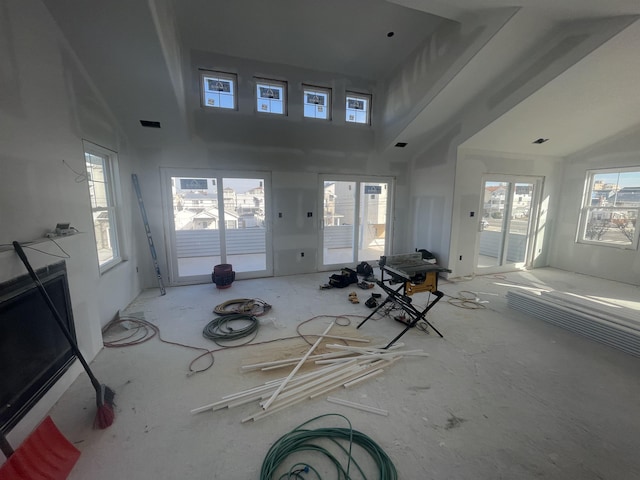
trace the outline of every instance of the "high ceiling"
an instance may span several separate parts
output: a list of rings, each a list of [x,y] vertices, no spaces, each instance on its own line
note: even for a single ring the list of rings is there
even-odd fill
[[[439,17],[381,0],[285,0],[269,1],[241,0],[225,1],[191,0],[175,3],[174,8],[178,21],[179,35],[183,48],[217,53],[259,61],[294,66],[375,80],[388,76],[419,44],[423,43],[443,19]]]
[[[104,2],[81,0],[43,0],[123,128],[136,141],[158,141],[138,125],[140,119],[160,120],[175,131],[188,129],[184,116],[184,63],[191,51],[212,52],[259,61],[341,74],[376,82],[389,76],[443,22],[458,21],[482,9],[501,7],[523,7],[499,36],[456,75],[402,132],[382,149],[399,141],[408,141],[411,147],[422,136],[446,122],[448,118],[474,100],[494,79],[546,35],[544,26],[563,21],[599,17],[640,14],[639,0],[370,0],[111,0]],[[628,28],[469,139],[464,146],[499,151],[564,156],[586,147],[640,121],[640,96],[635,85],[640,77],[640,21]],[[552,139],[541,146],[530,144],[538,136]],[[401,154],[411,156],[410,147]]]
[[[601,47],[482,130],[464,143],[463,147],[522,154],[567,156],[584,148],[640,124],[640,93],[637,88],[640,81],[640,22],[636,22]],[[539,144],[532,143],[539,138],[549,139],[547,143]]]
[[[389,0],[395,3],[420,10],[426,11],[449,18],[455,18],[465,13],[481,9],[505,7],[519,7],[537,10],[552,18],[566,20],[571,19],[640,14],[640,6],[637,0],[505,0]]]

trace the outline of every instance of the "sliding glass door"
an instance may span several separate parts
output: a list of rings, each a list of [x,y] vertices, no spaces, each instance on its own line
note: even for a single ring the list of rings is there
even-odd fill
[[[508,177],[502,177],[486,178],[483,183],[483,205],[479,228],[477,255],[477,273],[486,273],[490,271],[506,271],[527,266],[530,262],[530,252],[532,251],[533,227],[536,216],[541,180],[528,178]]]
[[[390,213],[392,194],[392,180],[387,178],[358,179],[334,176],[321,176],[319,189],[321,193],[321,200],[323,215],[321,226],[321,252],[319,270],[327,270],[341,266],[354,265],[362,261],[375,262],[389,250],[388,234],[391,230]]]
[[[231,264],[238,279],[272,275],[270,232],[268,226],[270,221],[268,204],[270,177],[264,173],[245,173],[196,170],[163,169],[162,173],[165,192],[165,203],[170,251],[170,279],[172,284],[211,282],[211,274],[216,264]]]

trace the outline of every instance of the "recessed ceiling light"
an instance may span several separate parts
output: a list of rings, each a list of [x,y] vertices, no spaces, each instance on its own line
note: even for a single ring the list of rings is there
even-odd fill
[[[144,120],[140,120],[140,122],[143,127],[152,128],[161,128],[161,125],[159,121],[152,121]]]
[[[389,31],[387,34],[387,37],[393,37],[395,33],[393,31]]]
[[[407,145],[407,143],[405,142],[399,142],[395,144],[395,147],[402,148],[406,147]]]
[[[531,143],[536,144],[541,144],[546,142],[550,139],[546,138],[539,138]]]

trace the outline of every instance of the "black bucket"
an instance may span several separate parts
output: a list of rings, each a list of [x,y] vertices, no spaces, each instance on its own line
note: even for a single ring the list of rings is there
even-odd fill
[[[222,289],[229,288],[235,279],[235,273],[231,264],[220,264],[215,266],[212,275],[212,280],[218,289]]]

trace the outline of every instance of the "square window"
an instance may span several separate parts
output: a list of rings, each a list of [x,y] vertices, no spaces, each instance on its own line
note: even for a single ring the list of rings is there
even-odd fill
[[[347,92],[346,97],[346,121],[351,123],[370,124],[371,97],[370,95]]]
[[[284,115],[286,114],[286,98],[287,86],[286,82],[276,81],[277,80],[256,79],[257,112]]]
[[[304,117],[328,120],[331,120],[331,89],[326,88],[303,85],[303,95]]]
[[[201,100],[202,106],[207,107],[227,109],[233,110],[237,109],[236,94],[237,76],[232,74],[210,71],[201,71]]]

